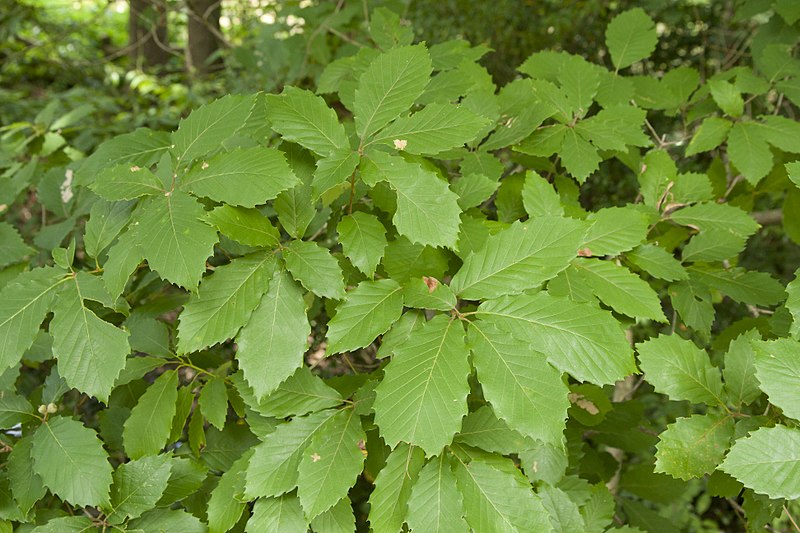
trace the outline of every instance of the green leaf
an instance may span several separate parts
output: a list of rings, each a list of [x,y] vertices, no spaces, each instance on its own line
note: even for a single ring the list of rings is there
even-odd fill
[[[533,482],[543,481],[555,487],[564,477],[565,471],[568,465],[568,458],[565,453],[564,450],[551,444],[546,444],[536,440],[535,442],[528,444],[528,448],[519,453],[520,465],[525,472],[528,478]]]
[[[708,81],[708,86],[713,99],[724,113],[732,117],[737,118],[742,115],[744,108],[744,100],[740,92],[735,85],[727,81],[719,79],[713,79]]]
[[[552,125],[544,126],[535,131],[532,135],[515,147],[514,150],[523,153],[534,156],[543,157],[549,157],[560,150],[568,128],[561,124],[554,124]]]
[[[600,82],[598,70],[595,65],[591,64],[582,57],[574,55],[566,55],[561,62],[557,78],[564,95],[569,103],[573,114],[578,117],[584,116],[591,106]]]
[[[298,495],[306,517],[310,521],[333,506],[345,497],[361,471],[365,456],[362,452],[366,439],[361,423],[361,418],[350,409],[340,411],[332,417],[314,434],[308,447],[303,451],[298,471]]]
[[[309,91],[293,87],[286,87],[280,95],[266,95],[267,115],[274,130],[281,134],[283,139],[297,143],[318,154],[326,156],[337,150],[349,148],[349,143],[343,127],[338,121],[335,111],[329,108],[323,99]]]
[[[756,376],[761,385],[761,389],[769,398],[770,402],[781,409],[785,415],[800,420],[800,389],[797,385],[800,374],[800,361],[797,356],[800,342],[790,339],[778,339],[768,342],[758,342],[753,345],[756,351],[755,366]]]
[[[5,222],[0,222],[0,268],[22,261],[27,256],[31,255],[35,250],[26,244],[15,227]]]
[[[243,127],[254,111],[256,100],[254,95],[228,95],[194,110],[187,118],[180,121],[177,131],[173,132],[171,137],[172,143],[171,151],[176,156],[179,163],[186,163],[219,148],[222,143]]]
[[[553,366],[562,371],[567,372],[580,381],[587,381],[597,384],[610,384],[636,371],[632,351],[619,322],[615,320],[609,312],[600,309],[591,304],[577,303],[542,292],[532,296],[524,295],[502,298],[482,303],[478,310],[478,317],[493,323],[519,339],[528,342],[533,350],[545,355]]]
[[[94,313],[84,306],[84,299],[93,299],[93,291],[110,300],[101,279],[80,271],[60,293],[54,307],[54,317],[50,325],[50,332],[53,337],[53,349],[59,361],[59,372],[69,386],[105,402],[106,402],[118,376],[125,366],[127,357],[131,350],[128,340],[128,333],[101,319]]]
[[[741,173],[751,185],[755,186],[765,176],[769,173],[773,165],[773,157],[769,147],[761,132],[759,124],[752,122],[737,122],[732,128],[728,136],[728,154],[731,162]]]
[[[27,514],[40,499],[45,496],[47,490],[42,481],[41,477],[35,472],[32,457],[32,451],[33,437],[27,436],[15,442],[13,449],[8,457],[7,468],[9,480],[13,488],[14,500],[22,512]]]
[[[684,280],[688,279],[688,275],[679,262],[674,256],[663,248],[653,244],[643,244],[630,251],[625,253],[625,257],[634,265],[648,274],[654,277],[668,281]]]
[[[130,200],[144,196],[164,194],[163,186],[159,180],[149,169],[129,164],[121,164],[102,172],[91,185],[91,189],[102,198],[109,201]]]
[[[789,179],[798,187],[800,188],[800,161],[788,163],[785,166]]]
[[[95,258],[111,244],[120,232],[127,224],[130,218],[133,206],[133,202],[115,202],[97,201],[92,206],[89,219],[86,223],[85,228],[84,244],[86,253]]]
[[[282,192],[274,202],[274,208],[277,213],[280,223],[289,235],[296,238],[301,238],[305,233],[308,226],[316,215],[315,204],[312,198],[312,191],[310,186],[301,184],[291,189]]]
[[[688,157],[704,152],[712,150],[722,144],[726,139],[733,124],[729,121],[725,119],[716,117],[706,117],[697,129],[687,147],[685,154]]]
[[[567,269],[563,270],[559,275],[551,280],[547,284],[547,290],[550,295],[558,297],[565,297],[576,302],[595,302],[595,295],[592,288],[574,265],[570,265]]]
[[[226,422],[228,407],[227,389],[224,380],[220,378],[213,378],[205,383],[198,399],[198,403],[201,411],[211,425],[223,431]]]
[[[479,322],[470,323],[469,344],[473,354],[473,362],[486,399],[500,418],[506,421],[510,427],[529,437],[559,445],[561,441],[569,406],[568,389],[561,378],[561,373],[550,365],[544,355],[534,352],[523,342],[509,337],[507,333],[490,324]]]
[[[342,246],[345,256],[349,258],[352,264],[367,276],[372,277],[383,256],[387,244],[386,235],[386,229],[376,216],[361,212],[356,212],[343,217],[338,224],[339,241]]]
[[[635,8],[621,13],[613,18],[606,29],[606,43],[613,63],[617,70],[625,68],[640,60],[647,58],[655,50],[658,40],[654,21],[640,8]]]
[[[749,437],[737,440],[720,468],[759,494],[764,494],[774,499],[783,498],[794,500],[800,498],[800,430],[779,425],[772,428],[761,428],[751,433]]]
[[[275,271],[275,258],[271,252],[261,252],[235,259],[227,265],[217,268],[214,274],[204,279],[200,286],[198,293],[191,295],[179,317],[178,334],[178,353],[190,353],[209,347],[234,337],[242,326],[247,324],[253,311],[259,304],[263,294],[268,290],[268,281]]]
[[[62,270],[46,266],[22,273],[0,291],[0,371],[4,371],[18,363],[24,353],[33,343],[41,324],[50,308],[60,284],[67,281]]]
[[[688,268],[691,279],[710,287],[714,288],[738,302],[768,306],[782,302],[785,296],[785,291],[780,282],[765,272],[749,271],[739,268],[722,269],[703,265],[694,265]]]
[[[800,153],[800,143],[796,140],[800,133],[800,127],[795,120],[787,117],[776,115],[767,115],[760,117],[761,121],[758,125],[762,136],[768,143],[781,150],[791,153],[796,154]]]
[[[202,463],[192,458],[182,458],[172,456],[170,463],[170,475],[167,486],[158,502],[158,506],[166,506],[178,501],[182,500],[195,492],[200,487],[207,476],[208,472],[208,468]],[[189,396],[193,399],[194,395]]]
[[[404,284],[403,293],[404,306],[407,307],[423,309],[431,309],[443,311],[449,311],[455,308],[457,303],[457,298],[448,285],[445,285],[435,278],[429,277],[424,277],[420,278],[414,278],[408,281]]]
[[[246,483],[245,494],[248,499],[259,497],[274,497],[293,490],[297,485],[299,467],[303,452],[309,445],[313,436],[339,411],[329,410],[314,413],[305,417],[296,417],[290,421],[280,424],[255,447],[246,472]]]
[[[329,250],[313,242],[294,240],[285,247],[283,255],[287,268],[294,278],[302,284],[305,288],[321,297],[325,297],[340,300],[345,297],[343,274],[341,268],[335,258],[330,254]]]
[[[116,298],[121,295],[130,277],[144,259],[144,254],[138,244],[135,228],[129,227],[117,240],[108,252],[108,259],[104,264],[103,281],[111,297]]]
[[[554,532],[563,533],[569,533],[575,531],[587,531],[587,527],[579,511],[578,506],[565,491],[559,488],[543,485],[537,490],[537,494],[540,498],[543,506],[549,516],[549,520]]]
[[[256,501],[253,507],[253,515],[249,518],[245,531],[249,533],[260,533],[270,531],[292,533],[307,533],[308,525],[303,515],[303,511],[298,497],[290,494],[275,498],[261,498]]]
[[[208,529],[198,518],[183,510],[175,510],[156,508],[145,513],[140,517],[132,521],[127,525],[128,531],[137,532],[142,531],[145,533],[163,533],[167,531],[179,531],[182,533],[207,533]]]
[[[323,380],[313,374],[307,367],[301,366],[289,378],[284,381],[271,393],[261,401],[256,400],[251,388],[247,385],[247,393],[253,398],[253,402],[248,402],[255,411],[267,417],[285,418],[291,415],[300,415],[319,410],[340,405],[342,401],[341,395],[334,389],[325,384]],[[242,392],[240,387],[237,383],[237,388]]]
[[[708,413],[704,415],[697,414],[687,418],[679,418],[660,435],[660,441],[657,446],[655,472],[668,474],[679,479],[688,480],[712,473],[721,462],[730,445],[734,430],[734,422],[732,417]]]
[[[249,460],[253,454],[252,449],[247,451],[232,464],[228,471],[222,474],[217,485],[211,492],[208,502],[207,512],[209,529],[209,533],[224,533],[231,529],[239,520],[246,506],[245,502],[241,499],[244,488],[246,472]]]
[[[283,153],[276,149],[259,147],[244,148],[221,154],[194,166],[181,180],[180,187],[198,196],[206,197],[218,202],[245,207],[254,207],[277,197],[279,193],[296,185],[300,182],[289,166]]]
[[[176,409],[178,380],[177,371],[171,370],[160,375],[153,384],[149,386],[139,399],[136,405],[131,411],[129,418],[125,421],[122,435],[126,453],[131,459],[137,459],[145,456],[158,454],[167,443]]]
[[[580,183],[584,183],[588,177],[597,170],[602,159],[596,148],[573,129],[568,129],[564,137],[560,152],[562,163],[568,172]]]
[[[370,64],[364,73],[360,76],[355,94],[354,109],[356,132],[363,141],[409,108],[422,93],[428,83],[432,68],[430,57],[424,45],[414,45],[394,48],[377,56]]]
[[[356,531],[356,527],[355,518],[349,497],[343,499],[331,508],[317,516],[311,523],[312,530],[316,533],[352,533]]]
[[[647,283],[624,267],[611,262],[598,259],[576,259],[573,263],[600,300],[618,312],[636,318],[646,318],[661,322],[667,322],[661,306],[661,302],[657,294]]]
[[[383,130],[370,142],[389,145],[400,151],[422,155],[434,155],[449,149],[459,147],[474,139],[490,123],[487,119],[476,114],[464,107],[452,104],[436,103],[427,106],[420,111],[408,117],[401,117]]]
[[[497,182],[481,174],[470,174],[456,179],[449,187],[459,196],[458,203],[461,208],[465,209],[478,206],[491,197],[498,187]]]
[[[479,251],[469,254],[451,282],[451,289],[462,298],[469,299],[489,298],[507,294],[518,293],[537,286],[556,275],[568,265],[570,260],[575,257],[586,230],[585,224],[573,219],[558,217],[540,217],[524,223],[518,222],[490,237]]]
[[[448,269],[448,257],[443,251],[433,247],[414,244],[404,237],[400,236],[398,238],[388,243],[382,264],[390,278],[399,282],[403,282],[413,277],[419,277],[427,275],[439,279],[443,277]]]
[[[646,116],[646,111],[629,105],[615,105],[602,110],[595,115],[576,124],[575,129],[582,136],[588,140],[595,146],[603,150],[611,150],[626,152],[629,146],[648,146],[650,141],[643,131],[643,127]]]
[[[65,516],[49,520],[45,523],[34,528],[31,533],[82,533],[95,528],[92,520],[85,516]]]
[[[746,238],[735,235],[723,230],[709,230],[694,236],[681,252],[683,262],[706,262],[723,261],[735,257],[744,249],[746,242]]]
[[[547,513],[538,497],[534,495],[529,483],[508,459],[491,457],[491,461],[483,458],[475,458],[468,464],[455,460],[455,473],[459,490],[463,495],[466,518],[472,529],[483,533],[552,532]]]
[[[563,207],[559,196],[550,183],[534,171],[529,171],[526,175],[522,193],[522,199],[525,209],[529,216],[533,218],[547,216],[564,217],[564,212]]]
[[[406,520],[412,533],[466,533],[470,530],[463,517],[464,513],[462,497],[456,486],[456,479],[446,455],[440,454],[429,461],[420,472],[418,480],[414,485],[408,503],[408,514]]]
[[[78,507],[106,505],[109,501],[109,490],[112,480],[112,468],[101,442],[94,431],[86,427],[80,422],[64,417],[54,417],[39,426],[33,436],[31,454],[34,472],[40,477],[44,485],[54,494],[63,500]]]
[[[158,132],[145,128],[139,128],[133,132],[120,135],[104,142],[98,148],[91,156],[84,160],[75,175],[75,184],[88,185],[95,181],[96,177],[101,174],[102,170],[126,163],[147,167],[157,162],[164,153],[169,149],[171,144],[169,134],[165,132]]]
[[[672,400],[687,400],[691,402],[724,405],[722,397],[722,383],[719,369],[711,365],[708,355],[691,341],[683,339],[676,335],[661,335],[636,345],[641,367],[649,382],[657,392],[668,395]]]
[[[392,324],[400,318],[403,305],[402,289],[396,281],[389,279],[373,281],[363,281],[353,290],[348,295],[328,324],[328,343],[326,353],[331,354],[352,351],[369,345],[380,335],[386,332]]]
[[[458,236],[461,210],[458,205],[458,197],[437,175],[415,163],[411,163],[399,157],[380,152],[372,152],[362,160],[361,175],[366,184],[372,185],[385,179],[397,194],[397,208],[392,220],[398,232],[413,242],[425,245],[454,247]]]
[[[277,270],[269,283],[269,288],[237,337],[238,348],[236,357],[247,381],[253,389],[256,397],[260,399],[274,391],[279,384],[291,376],[303,363],[303,356],[306,350],[308,337],[311,331],[307,317],[302,292],[297,284],[283,271]]]
[[[646,239],[649,227],[649,219],[644,213],[631,207],[613,207],[602,209],[588,216],[586,220],[592,223],[583,242],[581,248],[595,256],[616,255],[632,249]]]
[[[704,231],[716,231],[725,232],[746,238],[758,231],[759,225],[748,213],[737,207],[725,204],[721,204],[714,202],[705,202],[677,210],[670,215],[671,219],[679,224],[692,227]]]
[[[504,421],[499,419],[489,405],[484,405],[476,411],[470,413],[464,418],[461,429],[454,439],[454,443],[475,447],[487,451],[505,455],[515,453],[530,448],[531,440],[515,430],[510,428]],[[473,345],[473,354],[475,350]]]
[[[111,492],[111,502],[107,518],[111,524],[120,524],[127,518],[134,518],[153,508],[160,498],[167,486],[171,470],[170,455],[157,455],[145,457],[120,465],[114,473],[114,482]]]
[[[461,419],[467,412],[466,397],[470,389],[466,378],[469,373],[468,352],[461,323],[438,314],[404,344],[396,349],[394,358],[385,371],[385,377],[376,389],[375,421],[388,445],[395,446],[401,441],[419,446],[430,456],[439,454],[461,427]]]
[[[785,305],[791,314],[793,319],[790,329],[791,335],[796,339],[800,339],[800,269],[795,271],[793,280],[787,284],[786,291],[787,298],[786,299]]]
[[[277,230],[266,216],[262,215],[258,210],[232,206],[222,205],[207,214],[207,220],[223,234],[240,243],[251,246],[264,247],[272,247],[280,243],[280,236]]]
[[[729,402],[738,405],[751,403],[761,395],[760,385],[756,375],[756,368],[755,364],[756,354],[752,343],[761,338],[756,330],[749,330],[730,342],[725,358],[725,366],[723,370],[723,376],[725,380],[725,387],[729,395]]]
[[[349,149],[344,149],[333,152],[329,157],[318,159],[317,166],[314,176],[312,185],[314,202],[321,197],[326,196],[329,191],[338,196],[341,192],[339,188],[346,187],[349,179],[354,178],[354,173],[360,161],[360,157],[358,153]]]
[[[145,206],[134,224],[138,224],[135,235],[138,244],[151,269],[159,273],[164,279],[189,290],[195,290],[206,268],[206,259],[212,254],[214,245],[218,239],[216,231],[203,221],[205,212],[198,202],[186,194],[178,191],[155,198]]]
[[[390,454],[375,480],[375,488],[370,497],[369,502],[370,506],[369,521],[373,531],[401,531],[409,510],[408,503],[414,485],[425,462],[425,456],[420,448],[401,443]]]
[[[710,336],[711,326],[715,316],[715,311],[711,299],[710,291],[701,285],[694,283],[690,280],[673,284],[670,287],[669,292],[672,303],[685,325],[692,328],[700,334],[702,338],[706,339]]]

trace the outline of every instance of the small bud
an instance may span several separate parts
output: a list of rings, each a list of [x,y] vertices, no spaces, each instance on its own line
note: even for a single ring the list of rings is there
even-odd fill
[[[58,407],[57,405],[53,403],[49,403],[48,405],[47,403],[46,409],[47,413],[52,414],[56,413],[58,411]]]
[[[43,404],[39,406],[37,410],[41,415],[45,415],[47,412],[47,406]]]

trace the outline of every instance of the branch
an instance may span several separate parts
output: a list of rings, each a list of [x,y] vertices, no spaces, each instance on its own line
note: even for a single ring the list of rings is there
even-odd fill
[[[781,224],[783,220],[783,209],[770,209],[772,210],[759,211],[751,213],[752,217],[762,226],[769,225],[774,225]]]

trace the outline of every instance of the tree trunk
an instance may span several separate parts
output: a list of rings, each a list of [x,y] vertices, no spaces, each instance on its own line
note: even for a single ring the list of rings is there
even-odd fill
[[[188,34],[187,67],[202,74],[218,69],[221,65],[219,58],[209,59],[219,50],[221,42],[219,37],[221,33],[220,28],[221,0],[186,0],[188,11]]]
[[[129,37],[130,57],[132,64],[142,68],[154,67],[165,64],[169,58],[169,53],[167,49],[167,21],[166,4],[161,0],[129,0]]]

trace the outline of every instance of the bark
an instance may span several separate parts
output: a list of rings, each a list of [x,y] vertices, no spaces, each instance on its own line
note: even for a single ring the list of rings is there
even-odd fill
[[[221,34],[220,28],[221,0],[186,0],[188,12],[188,34],[187,67],[202,74],[217,70],[222,66],[219,57],[211,59],[220,48],[221,42],[220,38]]]
[[[130,57],[132,64],[145,68],[155,67],[166,63],[170,56],[167,46],[167,18],[166,5],[163,0],[129,0],[129,37]]]

